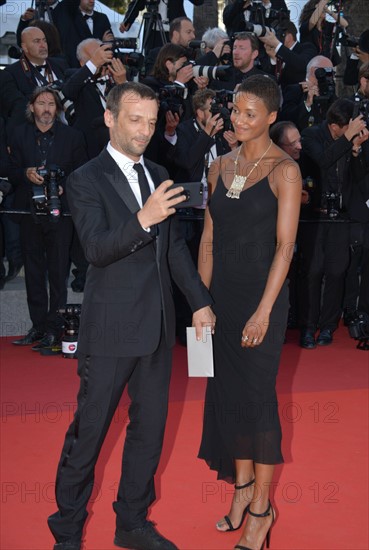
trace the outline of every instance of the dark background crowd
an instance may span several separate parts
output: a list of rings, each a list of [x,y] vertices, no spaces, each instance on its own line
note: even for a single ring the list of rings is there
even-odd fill
[[[271,129],[271,138],[299,164],[304,182],[301,198],[301,219],[294,258],[290,270],[290,327],[301,328],[300,346],[310,349],[331,343],[342,314],[346,325],[354,324],[361,338],[369,324],[369,262],[369,29],[356,36],[350,34],[350,21],[342,14],[340,1],[308,0],[301,10],[298,29],[290,19],[285,0],[234,0],[225,7],[222,15],[225,28],[210,28],[200,37],[184,11],[183,0],[152,2],[134,0],[129,4],[121,26],[123,37],[144,8],[141,50],[130,39],[115,39],[107,16],[94,10],[94,0],[41,0],[22,14],[16,31],[19,49],[12,48],[17,60],[0,71],[1,193],[2,208],[23,213],[1,215],[0,288],[13,279],[24,265],[28,306],[33,327],[26,336],[13,343],[41,350],[59,345],[62,322],[56,311],[66,305],[68,276],[72,266],[72,290],[82,293],[88,266],[68,212],[67,175],[100,152],[110,139],[103,120],[107,94],[115,86],[129,80],[140,80],[156,92],[160,106],[157,128],[144,156],[166,167],[174,183],[203,182],[203,205],[178,211],[182,229],[196,263],[207,192],[207,174],[215,158],[238,146],[230,121],[233,92],[243,80],[257,73],[276,80],[283,94],[277,121]],[[179,291],[176,296],[178,337],[184,342],[185,327],[190,321],[190,313]],[[347,59],[343,79],[351,92],[340,98],[335,72],[344,52]],[[196,7],[204,0],[191,0]],[[8,272],[4,266],[3,258],[7,258]]]

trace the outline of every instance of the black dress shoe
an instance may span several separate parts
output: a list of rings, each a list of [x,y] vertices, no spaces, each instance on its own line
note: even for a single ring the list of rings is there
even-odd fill
[[[54,550],[80,550],[81,548],[81,542],[75,542],[71,540],[72,541],[68,541],[57,543],[54,546]]]
[[[325,346],[330,345],[333,341],[333,331],[329,329],[324,329],[320,331],[318,338],[317,337],[316,343],[321,346]]]
[[[315,335],[313,331],[306,330],[301,333],[300,342],[300,346],[305,349],[315,349],[316,347]]]
[[[31,348],[34,351],[39,351],[46,348],[51,348],[56,345],[59,344],[60,340],[55,334],[51,333],[46,333],[46,335],[40,340],[38,344],[37,344]]]
[[[22,263],[18,264],[9,263],[9,267],[8,272],[5,278],[6,282],[8,282],[16,278],[23,266],[23,264]]]
[[[117,529],[114,540],[114,544],[119,547],[126,548],[133,550],[178,550],[178,548],[171,542],[159,534],[152,523],[147,521],[143,527],[129,531],[125,531],[121,529]]]
[[[41,340],[45,335],[45,333],[39,331],[34,328],[31,328],[27,335],[20,339],[16,340],[12,342],[14,345],[20,346],[24,346],[29,345]]]

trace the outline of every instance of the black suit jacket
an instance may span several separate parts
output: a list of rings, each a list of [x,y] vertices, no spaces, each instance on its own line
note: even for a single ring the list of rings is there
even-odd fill
[[[307,42],[303,44],[297,42],[292,50],[283,45],[279,49],[276,56],[285,64],[282,68],[279,83],[283,89],[288,85],[297,84],[300,82],[305,81],[306,77],[306,68],[308,63],[313,57],[317,55],[317,51],[315,47],[312,43]]]
[[[211,299],[194,266],[184,241],[178,231],[176,219],[171,217],[160,224],[155,247],[151,234],[142,229],[136,215],[140,207],[125,177],[109,153],[104,149],[101,154],[71,174],[68,179],[69,201],[74,223],[87,259],[90,265],[85,286],[79,337],[79,350],[83,353],[100,356],[141,356],[153,353],[158,345],[163,328],[167,345],[172,346],[175,340],[175,315],[172,293],[171,276],[185,294],[193,311],[210,304]],[[167,178],[166,170],[146,159],[146,165],[156,187]]]
[[[245,20],[244,15],[244,0],[235,0],[226,6],[223,12],[223,22],[230,37],[237,32],[242,32],[246,30]],[[272,8],[274,10],[287,10],[285,0],[271,0]],[[266,11],[263,5],[261,7],[264,19],[267,25],[269,21],[266,17]]]
[[[29,210],[32,193],[32,185],[25,175],[26,168],[41,165],[41,158],[36,138],[36,125],[27,122],[16,127],[9,139],[10,151],[10,162],[9,179],[15,188],[15,202],[14,206],[19,209]],[[64,170],[66,176],[82,164],[87,161],[87,156],[84,138],[82,133],[57,121],[54,125],[54,137],[52,143],[47,152],[47,164],[56,164]],[[62,209],[68,210],[67,197],[67,193],[61,194]],[[65,179],[59,183],[65,188]]]
[[[146,5],[146,0],[134,0],[129,3],[126,14],[125,13],[124,23],[130,25],[134,22],[138,15],[140,11],[144,9]],[[184,0],[167,0],[168,11],[167,16],[170,23],[175,18],[187,16],[184,9]],[[203,4],[205,0],[189,0],[193,5],[198,6]]]
[[[93,158],[101,151],[99,138],[101,131],[105,130],[103,125],[100,131],[96,129],[96,123],[101,121],[104,113],[104,109],[96,85],[89,80],[92,74],[86,65],[75,71],[66,81],[62,89],[64,96],[74,102],[75,116],[73,123],[73,127],[83,132],[85,136],[89,158]],[[106,126],[105,128],[106,134],[106,139],[105,144],[107,143],[109,136]]]
[[[88,38],[96,38],[102,40],[103,36],[106,31],[112,32],[110,23],[108,18],[105,14],[94,11],[92,16],[93,20],[93,34],[79,9],[69,11],[65,9],[58,18],[56,25],[59,31],[63,51],[70,67],[78,68],[80,65],[76,55],[76,50],[79,43]],[[65,2],[69,0],[62,0]]]
[[[217,134],[216,140],[201,129],[195,124],[193,118],[184,122],[180,123],[177,129],[177,142],[173,149],[173,159],[178,168],[175,178],[175,182],[180,182],[201,181],[203,176],[205,161],[205,156],[210,150],[215,143],[218,156],[229,152],[230,148],[228,144],[224,139],[221,134]]]

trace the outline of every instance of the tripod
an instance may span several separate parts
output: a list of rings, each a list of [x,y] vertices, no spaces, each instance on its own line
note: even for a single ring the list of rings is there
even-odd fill
[[[142,45],[141,52],[145,55],[147,55],[148,51],[154,47],[159,46],[164,46],[167,42],[167,38],[164,29],[161,15],[158,11],[158,4],[149,4],[147,6],[147,10],[144,14],[141,23],[139,31],[139,37],[141,32],[142,26],[144,26],[143,44]]]

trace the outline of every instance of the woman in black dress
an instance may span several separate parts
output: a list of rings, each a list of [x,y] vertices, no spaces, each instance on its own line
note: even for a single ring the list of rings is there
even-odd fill
[[[214,301],[217,325],[214,341],[215,377],[208,380],[204,417],[203,435],[199,454],[218,474],[218,478],[236,484],[230,512],[216,524],[219,531],[230,531],[240,528],[247,513],[247,520],[243,534],[236,548],[258,550],[263,547],[265,538],[274,520],[274,513],[269,500],[269,488],[272,481],[274,465],[283,462],[281,450],[281,433],[275,389],[275,383],[288,313],[288,292],[285,281],[293,252],[300,208],[301,180],[299,169],[293,160],[270,141],[269,126],[275,121],[280,102],[279,89],[275,82],[266,75],[251,76],[241,84],[236,94],[231,118],[236,136],[242,146],[226,155],[218,158],[212,165],[208,180],[212,193],[206,213],[199,258],[199,271],[205,284],[210,288]]]

